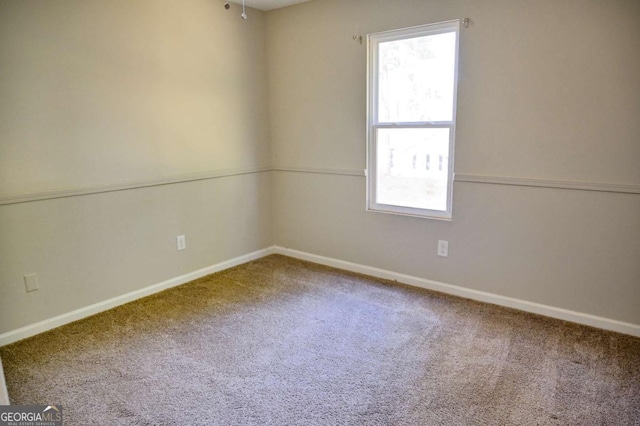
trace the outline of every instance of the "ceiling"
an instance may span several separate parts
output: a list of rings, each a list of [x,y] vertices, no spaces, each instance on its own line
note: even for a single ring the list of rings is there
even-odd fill
[[[276,9],[288,6],[295,4],[302,3],[306,2],[311,0],[245,0],[246,6],[258,9],[265,11]],[[229,0],[233,3],[242,5],[242,0]]]

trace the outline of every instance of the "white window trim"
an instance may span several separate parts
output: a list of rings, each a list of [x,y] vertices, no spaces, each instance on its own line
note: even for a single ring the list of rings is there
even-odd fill
[[[452,221],[452,208],[454,175],[455,131],[457,116],[458,60],[459,54],[460,32],[460,19],[395,30],[376,33],[367,34],[367,152],[366,156],[367,168],[365,172],[367,181],[366,189],[367,211],[403,215],[442,220]],[[453,112],[452,121],[426,122],[406,122],[398,123],[378,121],[378,80],[377,76],[378,64],[378,46],[380,42],[385,42],[407,38],[407,36],[423,36],[434,35],[453,31],[456,35],[454,73]],[[376,130],[386,128],[449,128],[449,146],[447,194],[447,207],[446,211],[431,210],[389,205],[376,203],[375,197],[376,191]]]

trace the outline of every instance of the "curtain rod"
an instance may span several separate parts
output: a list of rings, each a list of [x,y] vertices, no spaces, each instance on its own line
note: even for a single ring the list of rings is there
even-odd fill
[[[470,22],[470,18],[466,17],[468,18],[461,18],[460,20],[462,24],[463,24],[465,28],[469,28]],[[354,41],[358,41],[360,43],[358,44],[363,44],[363,36],[361,35],[353,35],[352,38]]]

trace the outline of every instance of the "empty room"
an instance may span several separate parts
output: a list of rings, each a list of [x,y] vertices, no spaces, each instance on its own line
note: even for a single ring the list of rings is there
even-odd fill
[[[0,424],[137,425],[640,425],[640,0],[28,0],[0,0]]]

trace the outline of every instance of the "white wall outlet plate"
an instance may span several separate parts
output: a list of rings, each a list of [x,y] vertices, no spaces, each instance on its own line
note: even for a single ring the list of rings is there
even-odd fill
[[[185,235],[179,235],[181,236],[177,236],[177,250],[180,251],[185,250],[186,248],[186,239]]]
[[[448,241],[439,240],[438,242],[437,251],[438,256],[444,257],[448,257],[448,251],[449,245]]]
[[[27,292],[31,292],[39,290],[39,282],[38,277],[36,273],[34,273],[30,274],[24,275],[24,279],[26,290]]]

